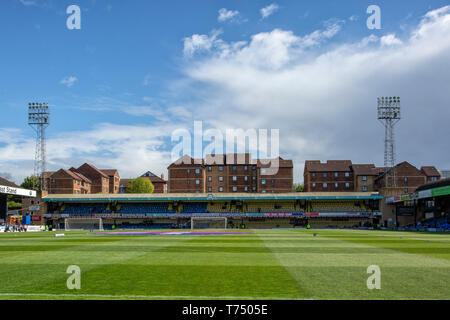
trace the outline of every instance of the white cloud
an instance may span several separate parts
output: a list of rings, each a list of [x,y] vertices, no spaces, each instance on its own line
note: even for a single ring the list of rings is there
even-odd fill
[[[60,81],[60,85],[61,84],[65,85],[70,88],[71,87],[79,80],[77,78],[73,76],[68,76],[70,77],[66,77]]]
[[[239,15],[239,11],[235,10],[236,11],[230,10],[225,9],[227,8],[222,8],[217,12],[219,13],[218,20],[220,22],[225,22],[223,21],[231,20],[235,18]]]
[[[388,35],[381,37],[380,42],[382,46],[388,46],[401,45],[402,43],[403,42],[394,35],[396,34],[388,34]]]
[[[195,52],[202,51],[210,51],[217,42],[217,37],[221,34],[221,30],[213,30],[209,36],[205,35],[195,34],[190,37],[184,38],[184,48],[183,52],[185,57],[192,57]]]
[[[165,150],[167,134],[178,128],[174,125],[153,126],[141,125],[119,125],[104,123],[88,131],[63,132],[54,137],[49,137],[47,141],[47,157],[49,170],[56,170],[73,166],[78,166],[85,162],[89,162],[101,169],[106,168],[118,168],[121,177],[135,177],[150,169],[157,174],[166,172],[166,168],[170,162],[170,150]],[[15,182],[21,183],[24,177],[33,174],[34,147],[34,141],[30,135],[25,136],[19,129],[0,128],[0,171],[11,174]]]
[[[329,24],[325,29],[317,30],[302,37],[296,35],[291,31],[275,29],[270,32],[263,32],[253,35],[250,42],[242,41],[228,43],[217,37],[221,34],[216,32],[210,36],[197,34],[185,39],[185,56],[192,57],[196,51],[203,51],[223,61],[228,60],[241,64],[244,68],[250,66],[255,66],[267,69],[277,69],[286,66],[291,62],[301,56],[302,52],[309,48],[318,46],[322,43],[336,35],[341,30],[342,20]]]
[[[263,19],[267,18],[268,17],[274,13],[279,9],[279,5],[275,3],[273,3],[261,9],[260,10],[261,15]]]
[[[187,64],[185,70],[188,81],[185,90],[191,96],[197,92],[199,105],[196,111],[209,125],[221,128],[280,128],[280,139],[282,155],[296,160],[296,176],[300,175],[304,167],[299,167],[304,159],[351,159],[356,162],[383,164],[383,130],[376,118],[376,98],[380,96],[401,96],[404,109],[403,118],[397,127],[397,161],[409,160],[416,165],[436,165],[441,168],[450,167],[450,155],[444,137],[450,136],[448,100],[450,96],[447,86],[450,81],[450,37],[450,6],[428,12],[410,35],[399,39],[393,34],[366,37],[357,41],[326,46],[327,42],[340,30],[342,23],[335,23],[323,30],[318,30],[306,35],[299,35],[287,30],[278,29],[253,35],[250,41],[228,42],[215,38],[215,45],[210,46],[206,56],[200,56]]]

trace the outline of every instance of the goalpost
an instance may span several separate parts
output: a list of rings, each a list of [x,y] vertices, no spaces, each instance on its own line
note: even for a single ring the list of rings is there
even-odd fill
[[[226,229],[227,227],[227,218],[225,217],[191,217],[191,229]]]
[[[103,231],[103,223],[102,218],[93,218],[83,219],[65,218],[65,230],[68,231],[92,230],[96,230]]]

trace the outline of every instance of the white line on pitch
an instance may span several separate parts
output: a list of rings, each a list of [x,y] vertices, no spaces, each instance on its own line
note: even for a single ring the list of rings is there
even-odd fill
[[[38,296],[61,297],[88,297],[111,298],[145,298],[149,299],[153,298],[168,299],[207,299],[211,300],[218,299],[223,299],[246,300],[313,300],[311,299],[294,298],[280,297],[244,297],[222,296],[174,296],[152,295],[113,295],[91,294],[58,294],[36,293],[0,293],[0,296]]]

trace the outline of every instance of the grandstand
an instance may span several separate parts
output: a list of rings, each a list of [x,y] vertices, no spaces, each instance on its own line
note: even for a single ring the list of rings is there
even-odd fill
[[[346,193],[296,193],[262,194],[235,193],[205,194],[118,194],[50,195],[42,199],[47,207],[47,212],[44,216],[48,222],[58,228],[63,228],[65,218],[78,219],[102,218],[105,230],[113,225],[119,228],[147,228],[151,227],[180,228],[188,227],[191,217],[227,217],[228,227],[265,228],[283,228],[304,227],[307,223],[314,227],[354,227],[373,226],[377,224],[381,215],[379,211],[379,202],[382,197],[377,193]]]
[[[390,197],[384,200],[391,209],[392,215],[386,214],[386,218],[394,219],[397,226],[417,229],[432,228],[444,231],[449,230],[450,218],[450,178],[427,183],[417,188],[414,192]]]

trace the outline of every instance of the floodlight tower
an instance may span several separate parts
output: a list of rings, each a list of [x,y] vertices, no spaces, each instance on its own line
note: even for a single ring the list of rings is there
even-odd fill
[[[43,174],[46,170],[46,145],[45,130],[48,126],[50,124],[49,119],[50,113],[48,103],[29,103],[28,110],[28,124],[35,130],[36,134],[36,147],[35,152],[34,175],[41,178],[41,190],[47,190],[46,181],[43,176]]]
[[[386,175],[385,179],[386,183],[386,187],[396,187],[395,170],[395,149],[394,128],[395,124],[399,122],[401,118],[400,107],[400,97],[383,97],[377,98],[378,104],[377,111],[378,109],[378,120],[384,125],[385,129],[385,140],[384,161],[384,165],[386,168]],[[390,175],[392,184],[389,184],[389,177]]]

